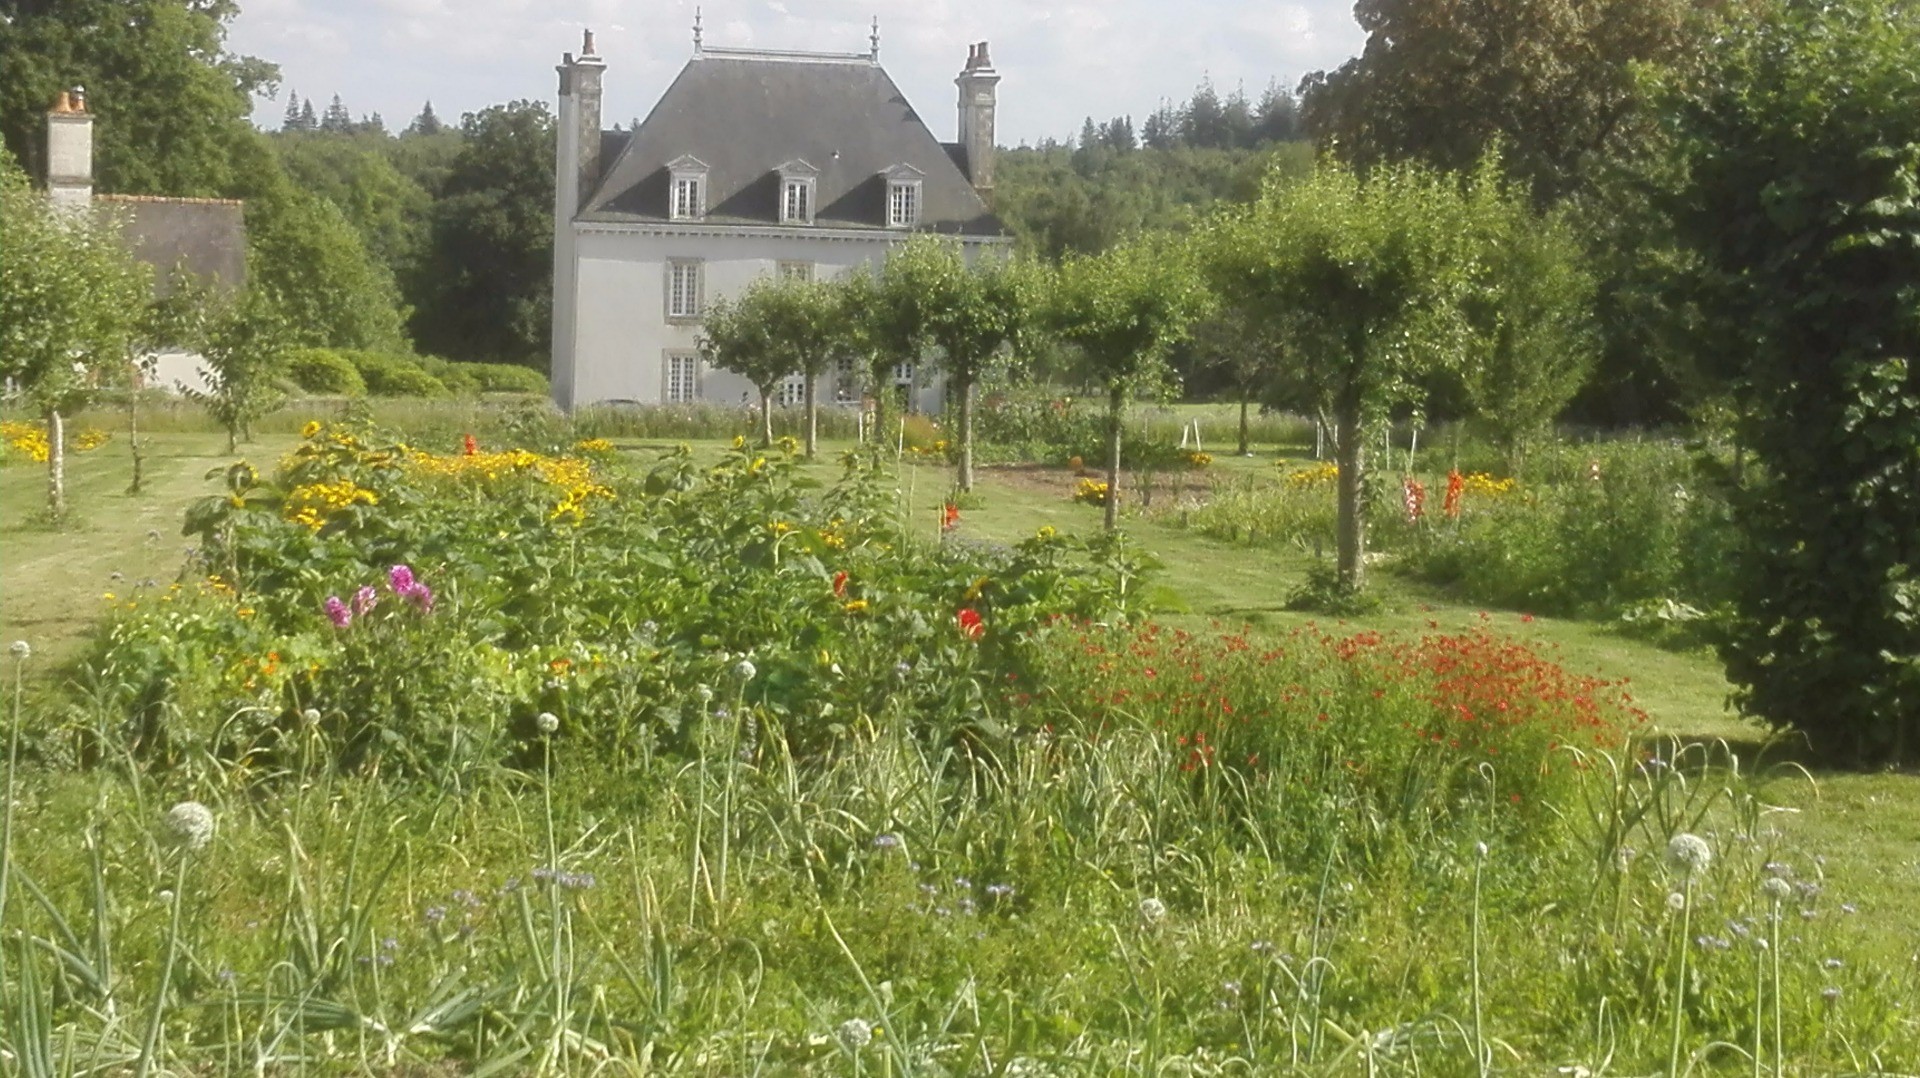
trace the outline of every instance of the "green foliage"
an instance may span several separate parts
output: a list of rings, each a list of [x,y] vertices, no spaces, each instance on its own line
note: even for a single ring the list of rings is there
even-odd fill
[[[1367,476],[1363,450],[1370,433],[1394,405],[1419,399],[1421,376],[1454,363],[1467,334],[1461,305],[1473,286],[1487,210],[1500,208],[1499,199],[1485,192],[1497,179],[1484,167],[1466,191],[1450,179],[1420,168],[1380,168],[1363,180],[1348,168],[1326,163],[1308,181],[1286,186],[1274,181],[1249,211],[1217,219],[1206,240],[1208,273],[1227,299],[1258,317],[1289,356],[1300,357],[1288,377],[1300,390],[1299,407],[1332,418],[1340,471],[1338,569],[1345,588],[1358,591],[1363,581]]]
[[[403,313],[398,306],[395,283],[385,268],[369,254],[360,236],[334,202],[295,188],[290,181],[275,174],[262,181],[262,190],[246,204],[250,282],[277,294],[292,339],[307,346],[348,349],[394,349],[405,345]]]
[[[437,189],[431,213],[428,247],[414,290],[415,308],[410,324],[418,347],[425,352],[462,359],[516,363],[544,369],[550,357],[555,138],[552,118],[544,102],[518,101],[464,116],[459,147]],[[438,137],[399,140],[431,144]]]
[[[1007,353],[1017,353],[1024,340],[1037,329],[1042,281],[1030,266],[1006,260],[1001,251],[979,251],[971,267],[959,243],[932,237],[918,237],[889,254],[880,288],[882,305],[913,324],[904,335],[924,341],[940,351],[939,367],[945,375],[949,400],[957,415],[957,487],[969,492],[973,485],[973,421],[975,389]]]
[[[286,358],[297,338],[281,312],[277,297],[257,283],[222,301],[206,321],[200,346],[211,384],[207,390],[189,390],[189,395],[203,404],[228,433],[228,450],[232,453],[241,439],[252,440],[252,423],[278,406],[282,398],[276,384],[285,373]]]
[[[286,358],[286,375],[298,388],[311,393],[350,396],[364,396],[369,389],[353,363],[339,352],[331,349],[301,348],[290,351]]]
[[[1499,148],[1513,174],[1544,204],[1586,188],[1594,159],[1644,131],[1646,122],[1635,66],[1683,64],[1706,51],[1707,20],[1692,0],[1532,0],[1495,6],[1451,0],[1361,0],[1354,13],[1369,36],[1364,52],[1331,72],[1316,72],[1302,82],[1303,115],[1318,145],[1361,167],[1415,160],[1443,170],[1471,171],[1488,152]]]
[[[817,382],[835,360],[851,353],[857,345],[851,330],[851,321],[843,317],[843,302],[834,283],[805,277],[775,277],[742,299],[738,316],[758,319],[766,339],[781,358],[773,365],[783,365],[806,379],[804,394],[805,425],[804,446],[809,459],[817,453]]]
[[[1166,351],[1185,336],[1191,324],[1206,313],[1210,297],[1203,289],[1189,249],[1161,238],[1143,237],[1096,256],[1069,256],[1052,278],[1043,317],[1049,332],[1076,349],[1089,377],[1103,386],[1108,394],[1108,417],[1106,527],[1115,528],[1120,498],[1121,426],[1127,398],[1162,385],[1167,375]]]
[[[796,372],[797,355],[774,339],[769,311],[783,301],[775,298],[778,284],[769,278],[758,278],[733,298],[719,297],[709,302],[703,313],[698,344],[703,359],[709,366],[738,373],[756,386],[760,394],[761,429],[760,445],[769,445],[772,439],[771,417],[772,397],[777,383]]]
[[[38,412],[75,408],[99,383],[122,381],[148,304],[149,276],[145,266],[133,261],[112,231],[112,223],[100,221],[83,209],[63,214],[30,188],[13,162],[0,157],[0,292],[0,375],[14,382]]]
[[[257,139],[248,122],[253,93],[271,93],[279,78],[275,65],[225,51],[226,27],[239,11],[233,0],[60,0],[56,2],[9,3],[0,24],[0,128],[8,148],[32,176],[44,175],[45,115],[58,92],[79,84],[87,89],[87,108],[97,116],[94,134],[95,172],[98,188],[116,193],[182,196],[232,196],[250,183],[248,146]]]
[[[1743,708],[1773,723],[1801,730],[1824,752],[1883,764],[1920,761],[1920,74],[1920,23],[1907,5],[1875,0],[1826,6],[1796,0],[1730,29],[1697,80],[1674,80],[1666,87],[1676,178],[1665,202],[1684,241],[1699,254],[1721,324],[1741,329],[1748,357],[1734,388],[1742,437],[1765,470],[1736,500],[1736,519],[1746,536],[1732,635],[1723,651]]]
[[[350,351],[341,353],[353,366],[363,380],[370,395],[386,397],[442,397],[450,395],[450,388],[424,368],[417,357],[403,354],[367,351]]]
[[[1468,359],[1460,368],[1466,399],[1504,457],[1509,471],[1521,472],[1526,452],[1549,432],[1553,422],[1584,384],[1596,360],[1597,334],[1594,319],[1595,280],[1587,267],[1579,238],[1560,216],[1535,217],[1520,201],[1489,183],[1479,188],[1472,216],[1484,231],[1477,289],[1463,303],[1471,341]]]
[[[462,363],[454,365],[474,383],[480,392],[518,394],[545,396],[551,391],[547,378],[538,371],[522,365],[485,363]]]
[[[432,194],[416,180],[396,168],[389,158],[395,139],[371,134],[274,137],[269,140],[276,156],[295,187],[333,202],[358,235],[367,252],[395,281],[406,282],[416,275],[425,252]]]

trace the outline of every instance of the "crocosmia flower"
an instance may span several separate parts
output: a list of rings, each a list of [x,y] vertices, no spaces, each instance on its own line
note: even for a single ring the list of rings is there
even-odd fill
[[[324,607],[327,616],[335,627],[343,629],[348,627],[352,620],[352,614],[345,603],[337,596],[330,596],[325,600]]]
[[[835,573],[832,579],[833,592],[836,597],[845,597],[849,574],[845,571],[840,571]]]
[[[961,608],[956,615],[956,620],[961,633],[970,639],[979,639],[986,633],[982,617],[977,611],[971,608]]]
[[[473,456],[478,454],[478,444],[476,438],[470,433],[464,435],[463,440],[463,453],[467,456]]]
[[[942,531],[949,531],[957,528],[960,520],[960,509],[957,504],[949,502],[944,505]]]

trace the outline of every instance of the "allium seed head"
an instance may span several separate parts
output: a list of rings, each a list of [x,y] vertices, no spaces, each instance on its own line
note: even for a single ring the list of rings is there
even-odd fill
[[[1141,900],[1138,907],[1140,918],[1149,925],[1157,924],[1165,919],[1168,911],[1164,902],[1156,897],[1148,897]]]
[[[1687,901],[1685,895],[1680,892],[1672,892],[1667,896],[1666,903],[1669,909],[1676,912],[1682,911],[1686,909]]]
[[[741,659],[732,669],[732,674],[735,679],[743,683],[749,682],[755,677],[757,672],[753,663],[747,659]]]
[[[548,735],[556,733],[560,726],[560,719],[551,712],[542,712],[535,718],[536,726],[540,733]]]
[[[1785,879],[1775,876],[1771,876],[1762,881],[1761,888],[1767,896],[1777,901],[1783,901],[1791,897],[1793,892],[1792,886]]]
[[[169,834],[175,844],[191,850],[199,850],[208,845],[212,838],[215,825],[214,815],[208,807],[198,801],[184,801],[173,806],[165,816],[165,824]]]
[[[873,1038],[873,1030],[871,1024],[861,1018],[852,1018],[842,1023],[837,1030],[838,1041],[850,1052],[856,1052],[870,1044]]]
[[[1712,861],[1712,851],[1706,840],[1696,835],[1684,832],[1675,835],[1670,841],[1667,850],[1667,858],[1671,867],[1688,875],[1696,875],[1705,871]]]
[[[27,660],[31,654],[31,646],[26,640],[16,640],[9,647],[10,654],[17,660]]]

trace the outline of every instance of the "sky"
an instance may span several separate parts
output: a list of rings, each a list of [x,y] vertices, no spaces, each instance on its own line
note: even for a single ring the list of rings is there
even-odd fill
[[[1307,72],[1336,67],[1365,42],[1347,0],[1120,0],[1035,3],[1018,0],[915,0],[893,9],[871,0],[563,0],[241,0],[241,13],[229,27],[229,49],[279,64],[283,78],[278,99],[257,101],[255,122],[277,128],[290,92],[313,101],[317,113],[337,94],[355,118],[378,111],[391,130],[404,128],[429,98],[443,121],[514,99],[555,100],[555,66],[565,51],[579,51],[582,28],[591,28],[607,67],[603,121],[607,127],[643,118],[691,55],[695,6],[699,6],[707,45],[866,52],[872,16],[879,14],[881,62],[939,138],[954,139],[956,87],[970,42],[986,41],[1000,75],[996,141],[1009,146],[1075,136],[1084,118],[1132,114],[1136,127],[1163,100],[1179,103],[1205,78],[1224,96],[1238,86],[1255,102],[1271,80],[1291,89]]]

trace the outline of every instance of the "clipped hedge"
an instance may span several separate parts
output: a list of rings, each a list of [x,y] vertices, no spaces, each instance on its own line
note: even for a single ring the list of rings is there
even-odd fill
[[[457,365],[478,382],[481,392],[546,395],[551,391],[547,377],[533,369],[515,364],[495,363],[464,363]]]
[[[476,395],[483,390],[480,381],[471,374],[469,364],[457,363],[438,356],[424,355],[417,357],[418,366],[426,373],[439,381],[453,394],[461,396]]]
[[[414,356],[364,351],[341,352],[353,365],[365,382],[368,392],[377,396],[404,397],[445,397],[451,395],[449,387],[422,367]]]
[[[368,390],[367,384],[353,363],[336,350],[319,348],[306,348],[293,351],[288,355],[286,375],[299,389],[308,393],[353,396],[365,396]]]

